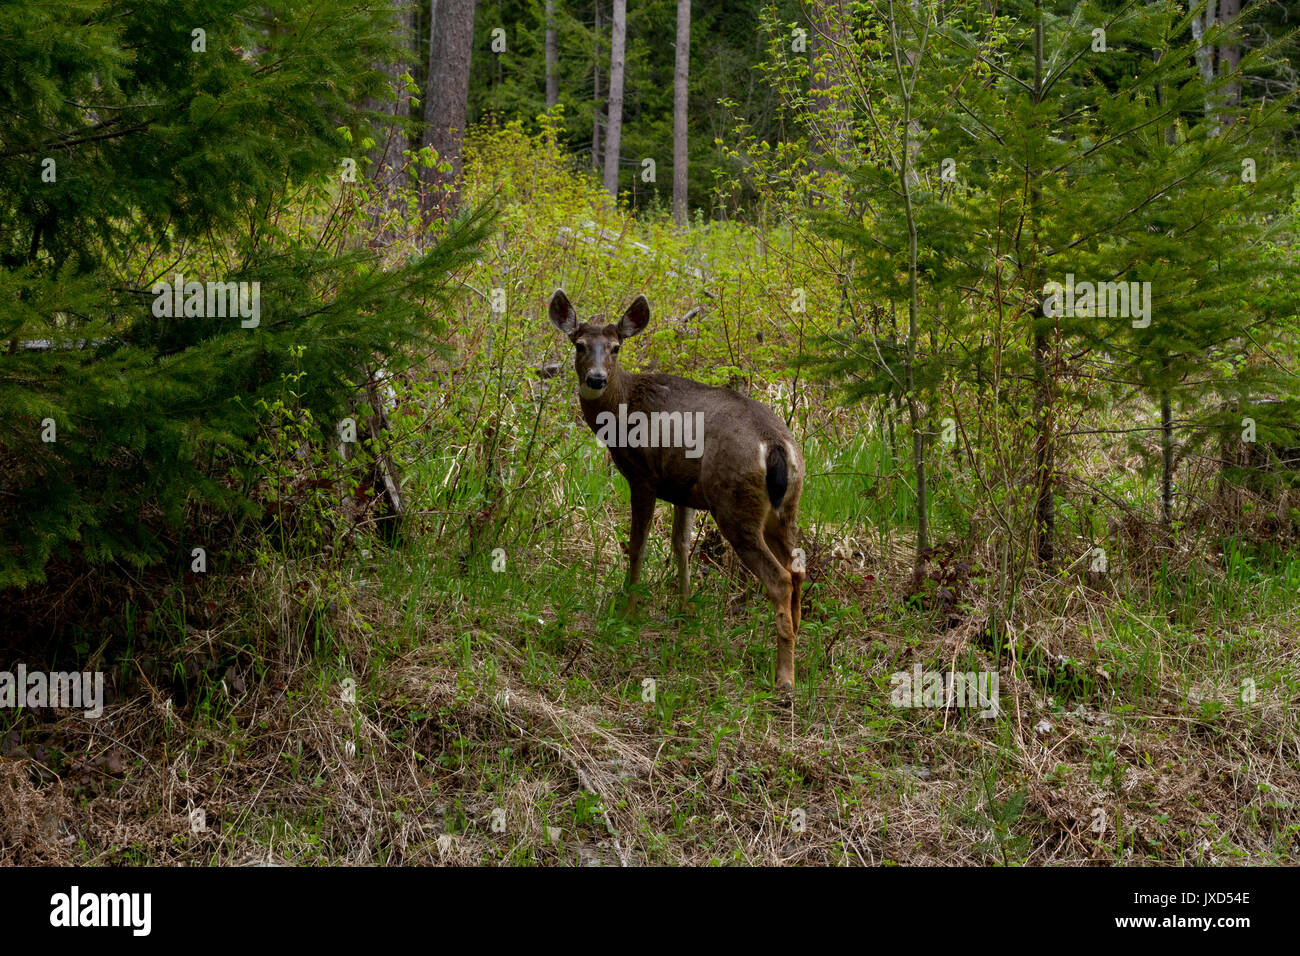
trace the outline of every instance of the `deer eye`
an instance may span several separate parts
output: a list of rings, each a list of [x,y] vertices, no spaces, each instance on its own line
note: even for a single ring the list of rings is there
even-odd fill
[[[618,354],[620,347],[619,345],[614,345],[612,348],[612,353],[614,354]]]
[[[579,342],[575,344],[576,348],[578,352],[585,352],[586,348],[585,344]]]

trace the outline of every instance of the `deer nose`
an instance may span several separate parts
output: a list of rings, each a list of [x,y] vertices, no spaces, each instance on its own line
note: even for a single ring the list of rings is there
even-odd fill
[[[586,383],[588,387],[594,390],[604,389],[606,382],[606,376],[593,373],[586,376]]]

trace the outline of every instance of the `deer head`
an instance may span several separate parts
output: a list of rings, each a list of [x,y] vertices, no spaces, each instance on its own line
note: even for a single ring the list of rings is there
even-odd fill
[[[564,291],[560,289],[554,292],[549,305],[549,316],[554,325],[571,340],[575,348],[575,365],[581,398],[588,400],[597,399],[620,373],[617,356],[623,341],[641,332],[647,325],[650,317],[648,301],[644,295],[638,295],[618,322],[606,324],[593,321],[579,323],[577,314]]]

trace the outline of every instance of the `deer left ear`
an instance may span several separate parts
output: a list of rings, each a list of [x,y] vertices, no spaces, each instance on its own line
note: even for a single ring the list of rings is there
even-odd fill
[[[650,319],[649,303],[643,294],[637,296],[618,323],[617,327],[620,338],[629,338],[643,331]]]

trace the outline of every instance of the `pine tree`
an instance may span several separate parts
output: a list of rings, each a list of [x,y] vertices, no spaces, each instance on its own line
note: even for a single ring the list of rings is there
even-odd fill
[[[1001,374],[1025,387],[1000,390],[995,401],[1024,409],[1034,431],[1034,551],[1041,564],[1053,563],[1061,443],[1068,430],[1063,413],[1142,393],[1160,406],[1165,522],[1176,456],[1174,408],[1183,407],[1206,436],[1226,424],[1215,397],[1262,395],[1277,363],[1260,359],[1296,342],[1293,270],[1275,251],[1279,231],[1289,227],[1290,174],[1276,147],[1288,100],[1250,107],[1221,94],[1264,66],[1273,49],[1258,48],[1207,88],[1197,67],[1198,42],[1177,5],[1018,3],[995,21],[978,7],[880,3],[857,28],[852,62],[837,63],[863,144],[842,168],[850,185],[847,207],[866,210],[859,223],[838,207],[822,218],[827,231],[849,241],[861,297],[894,313],[906,302],[909,326],[901,335],[892,322],[852,341],[837,333],[821,343],[825,368],[850,382],[851,397],[896,393],[913,409],[930,406],[926,385],[954,375],[968,394],[979,394],[993,360]],[[1097,308],[1097,286],[1118,302],[1137,281],[1139,292],[1119,316]],[[990,343],[985,333],[985,317],[1005,317],[1019,334]],[[890,36],[901,28],[915,57],[894,70]],[[924,455],[914,448],[919,532],[924,530]],[[1075,277],[1093,289],[1085,308],[1061,300]],[[957,346],[947,358],[937,353],[939,331]],[[1141,314],[1143,288],[1153,290],[1151,315]],[[904,256],[912,233],[920,233],[921,252]],[[951,188],[936,173],[945,164],[953,172]],[[1223,43],[1228,36],[1218,28],[1206,43]],[[927,50],[918,46],[932,21]]]
[[[0,587],[40,582],[51,559],[143,565],[188,552],[184,545],[211,532],[193,522],[250,511],[249,480],[237,470],[267,422],[259,409],[295,374],[302,411],[326,433],[344,412],[366,367],[377,360],[398,363],[412,346],[428,347],[444,326],[428,310],[444,295],[447,272],[466,261],[484,230],[484,212],[457,221],[430,253],[385,272],[357,240],[330,232],[329,214],[351,187],[367,141],[378,140],[354,105],[384,93],[386,78],[373,64],[394,57],[392,11],[365,10],[343,0],[285,0],[277,3],[87,0],[79,3],[0,7],[6,54],[0,61],[0,180],[0,298],[15,304],[1,316],[0,405],[6,425],[0,444]],[[244,283],[246,311],[221,310],[208,294],[184,296],[180,315],[167,316],[176,275],[186,282]],[[297,225],[316,216],[320,228]]]
[[[1149,315],[1098,318],[1085,337],[1118,363],[1114,372],[1130,387],[1141,390],[1159,409],[1160,461],[1160,521],[1168,532],[1174,521],[1174,473],[1181,454],[1219,433],[1241,413],[1222,404],[1227,395],[1262,396],[1275,380],[1276,365],[1252,359],[1282,343],[1293,351],[1300,298],[1294,264],[1278,260],[1260,269],[1290,219],[1294,172],[1277,154],[1277,134],[1285,128],[1290,97],[1268,103],[1241,103],[1236,96],[1244,77],[1258,69],[1275,50],[1265,47],[1225,63],[1222,71],[1205,83],[1199,52],[1220,43],[1231,46],[1239,25],[1222,23],[1179,44],[1185,23],[1168,7],[1159,22],[1159,39],[1144,69],[1095,105],[1102,129],[1133,130],[1098,155],[1095,173],[1114,185],[1115,204],[1109,218],[1098,223],[1106,237],[1088,268],[1099,277],[1138,276],[1151,293]]]

